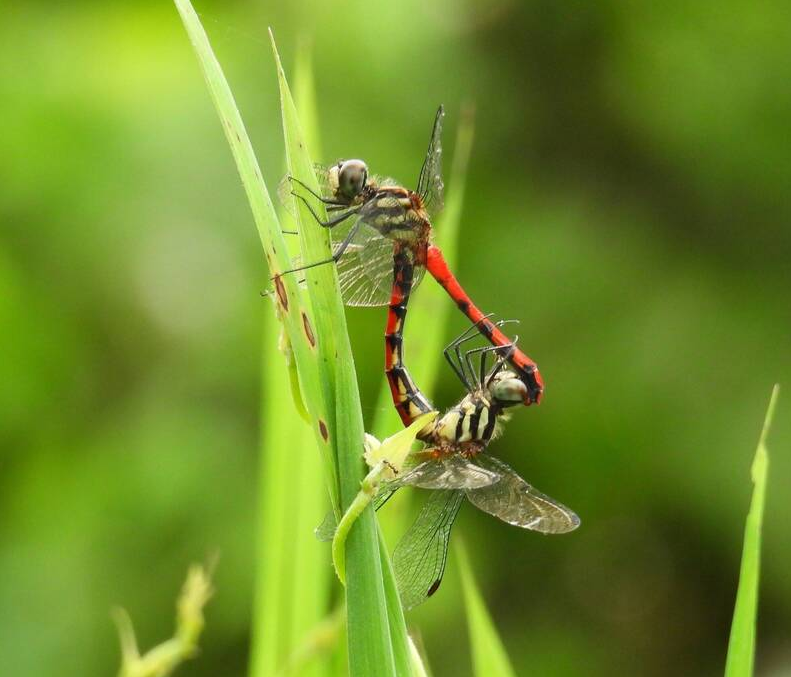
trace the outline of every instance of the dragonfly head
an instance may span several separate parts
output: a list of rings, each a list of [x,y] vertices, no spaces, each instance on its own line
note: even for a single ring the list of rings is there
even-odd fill
[[[493,400],[503,407],[510,407],[525,403],[528,396],[528,391],[526,386],[517,376],[514,372],[504,370],[498,372],[494,377],[489,385],[489,391]]]
[[[351,202],[362,193],[368,179],[368,170],[365,162],[358,159],[351,159],[338,162],[335,166],[330,169],[330,183],[334,193],[339,198]]]

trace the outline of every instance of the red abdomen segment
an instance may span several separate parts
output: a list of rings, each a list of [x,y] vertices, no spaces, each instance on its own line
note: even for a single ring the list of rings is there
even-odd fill
[[[403,251],[396,251],[394,255],[394,275],[385,338],[385,372],[391,391],[393,402],[405,426],[411,424],[419,415],[435,410],[432,405],[413,382],[403,362],[403,330],[409,297],[411,293],[414,267],[407,253]]]
[[[503,348],[498,352],[515,370],[527,388],[526,405],[540,402],[544,387],[543,382],[536,363],[515,346],[512,341],[477,308],[449,269],[440,249],[434,245],[429,245],[426,254],[426,268],[452,298],[460,309],[476,326],[481,334],[493,345]]]

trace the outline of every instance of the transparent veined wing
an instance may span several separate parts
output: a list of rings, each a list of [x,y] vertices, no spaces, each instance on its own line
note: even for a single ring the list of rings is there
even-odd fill
[[[444,183],[442,175],[442,147],[441,138],[444,113],[444,107],[440,106],[437,111],[430,141],[427,152],[420,174],[416,191],[423,201],[425,207],[432,218],[437,216],[444,206]]]
[[[389,484],[389,486],[402,486],[407,485],[425,489],[452,489],[456,490],[479,489],[497,483],[500,479],[500,473],[481,467],[469,459],[458,454],[454,454],[426,461],[416,466]]]
[[[333,510],[329,510],[326,514],[322,521],[314,530],[315,537],[320,541],[325,542],[331,541],[333,539],[337,526],[337,521]]]
[[[384,306],[389,304],[393,287],[394,241],[381,235],[379,231],[370,224],[375,222],[377,213],[373,210],[365,210],[358,215],[349,219],[355,222],[341,229],[337,227],[332,231],[333,245],[335,252],[353,227],[356,231],[337,263],[340,287],[346,306]],[[412,290],[419,285],[425,271],[424,266],[416,265],[413,269]]]
[[[297,191],[302,187],[297,183],[293,182],[290,175],[285,175],[278,183],[277,193],[279,201],[292,216],[296,216],[296,209],[295,198],[291,191]],[[326,198],[333,198],[333,192],[329,182],[329,167],[321,164],[314,164],[314,169],[319,187],[319,193]],[[316,200],[303,187],[301,193],[307,198]]]
[[[531,486],[504,462],[485,454],[480,454],[475,461],[489,471],[500,475],[500,481],[489,486],[466,491],[467,499],[480,509],[510,524],[547,534],[565,533],[576,529],[580,523],[580,519],[573,511]]]
[[[357,227],[356,233],[336,264],[339,278],[339,285],[346,305],[355,306],[387,306],[390,300],[393,281],[393,242],[382,235],[359,216],[350,218],[356,222],[349,227]],[[332,233],[334,252],[338,249],[349,231],[347,227],[342,231]]]
[[[451,529],[464,497],[464,492],[452,490],[431,492],[418,517],[398,543],[393,553],[393,564],[397,585],[404,609],[411,609],[424,601],[438,589],[444,572]]]

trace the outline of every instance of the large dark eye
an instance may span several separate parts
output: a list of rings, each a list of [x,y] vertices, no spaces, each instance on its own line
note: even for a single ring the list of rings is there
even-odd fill
[[[338,177],[339,189],[342,195],[350,199],[354,199],[362,192],[367,180],[367,166],[362,160],[347,160],[341,165]]]

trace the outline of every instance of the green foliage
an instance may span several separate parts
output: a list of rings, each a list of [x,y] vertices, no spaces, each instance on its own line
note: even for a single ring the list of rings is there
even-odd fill
[[[122,652],[122,662],[118,677],[167,677],[182,663],[195,656],[198,650],[198,641],[205,624],[203,609],[213,593],[210,575],[205,568],[199,565],[193,565],[190,569],[177,603],[176,629],[172,638],[155,647],[144,654],[140,654],[131,620],[125,610],[118,610],[116,616]]]
[[[346,330],[344,311],[333,266],[314,267],[306,272],[311,313],[291,275],[279,276],[291,267],[274,210],[230,90],[194,11],[186,0],[175,0],[200,60],[250,200],[270,267],[275,276],[275,296],[294,350],[303,394],[317,430],[320,449],[330,448],[328,480],[335,510],[352,503],[363,475],[362,450],[363,430],[354,364]],[[402,664],[396,665],[389,625],[400,616],[400,608],[388,606],[383,588],[380,547],[373,510],[369,507],[360,514],[347,540],[348,582],[346,588],[350,675],[391,674],[408,674],[407,649],[397,651]],[[312,163],[273,39],[272,43],[279,82],[288,171],[314,190],[318,189]],[[297,214],[303,260],[316,261],[328,258],[330,253],[329,233],[316,226],[302,205]]]
[[[466,609],[469,639],[472,651],[472,659],[475,677],[515,677],[515,673],[502,642],[498,634],[473,575],[471,565],[465,549],[460,540],[456,539],[456,551]]]
[[[189,0],[174,0],[200,62],[205,78],[239,171],[258,230],[270,272],[275,277],[292,266],[278,219],[247,133],[230,89],[201,24]],[[297,364],[303,398],[313,421],[314,435],[324,460],[330,494],[336,507],[339,503],[336,460],[331,440],[322,430],[321,422],[329,422],[331,386],[326,379],[320,377],[319,356],[306,328],[315,326],[313,315],[293,275],[278,277],[279,285],[275,285],[275,293]],[[328,236],[310,230],[302,235],[304,245],[311,251],[328,251]]]
[[[342,505],[344,509],[353,503],[364,475],[362,455],[364,433],[357,382],[335,267],[327,264],[305,270],[306,283],[315,315],[315,335],[323,372],[322,384],[329,411],[335,413],[335,418],[327,421],[331,443],[336,453]],[[396,665],[388,618],[397,610],[388,607],[384,592],[377,529],[373,509],[369,506],[360,513],[346,541],[348,572],[346,588],[347,625],[349,648],[349,671],[352,677],[376,674],[407,674],[408,665]],[[313,166],[274,42],[272,38],[279,79],[288,173],[299,179],[315,192],[319,189]],[[327,260],[331,254],[329,233],[321,230],[304,204],[299,204],[297,221],[304,261]],[[317,214],[326,219],[326,212],[321,205]]]
[[[409,454],[419,432],[435,419],[438,412],[430,412],[417,417],[411,424],[380,443],[371,436],[367,438],[365,458],[371,470],[361,482],[361,488],[339,521],[332,542],[333,563],[338,577],[342,584],[346,585],[345,566],[345,558],[346,540],[351,529],[355,522],[375,497],[383,481],[394,479],[396,473],[401,470]]]
[[[517,413],[491,449],[533,483],[577,508],[586,525],[567,540],[534,539],[465,508],[455,528],[466,540],[490,609],[518,674],[552,677],[723,673],[722,603],[733,601],[748,489],[744,471],[768,383],[791,381],[788,311],[791,250],[791,153],[788,1],[700,3],[456,3],[452,9],[422,0],[354,2],[225,3],[193,0],[232,87],[270,191],[285,171],[278,102],[266,25],[274,26],[311,155],[325,163],[351,155],[414,187],[436,105],[447,105],[446,159],[455,157],[459,101],[476,100],[476,131],[454,271],[482,310],[520,319],[520,344],[540,365],[548,387],[542,406]],[[258,531],[260,316],[272,310],[258,292],[271,286],[241,182],[177,12],[171,3],[13,3],[0,25],[2,121],[0,143],[0,653],[3,672],[20,677],[61,674],[95,677],[115,674],[119,655],[107,611],[120,602],[128,607],[144,649],[172,633],[172,598],[188,562],[221,552],[199,657],[175,674],[239,677],[247,671]],[[791,400],[780,395],[769,440],[771,472],[763,523],[757,667],[788,673],[786,618],[791,617],[791,504],[782,493],[791,483]],[[459,384],[438,355],[428,357],[441,376],[434,385],[419,358],[424,332],[444,322],[445,341],[463,328],[464,319],[429,278],[414,295],[404,343],[416,380],[439,407],[459,400]],[[461,594],[454,595],[454,553],[448,578],[433,600],[406,615],[424,639],[437,677],[470,674],[470,656],[453,642],[465,633]],[[381,399],[383,310],[347,309],[367,430],[380,411],[394,418],[379,433],[390,434],[398,425],[389,399]],[[322,133],[321,152],[310,134],[297,75],[304,33],[311,35]],[[341,632],[333,675],[346,671],[345,635]],[[326,543],[319,563],[331,584],[333,575]],[[399,506],[390,504],[376,517],[387,521]],[[316,459],[315,427],[306,454]],[[425,302],[430,326],[416,319]],[[436,237],[448,253],[441,220]],[[447,161],[448,199],[455,191]]]
[[[725,677],[749,677],[753,676],[761,553],[761,538],[769,462],[766,440],[770,430],[780,386],[774,385],[754,459],[751,472],[754,488],[745,527],[743,551],[739,582],[728,650],[725,672]]]

